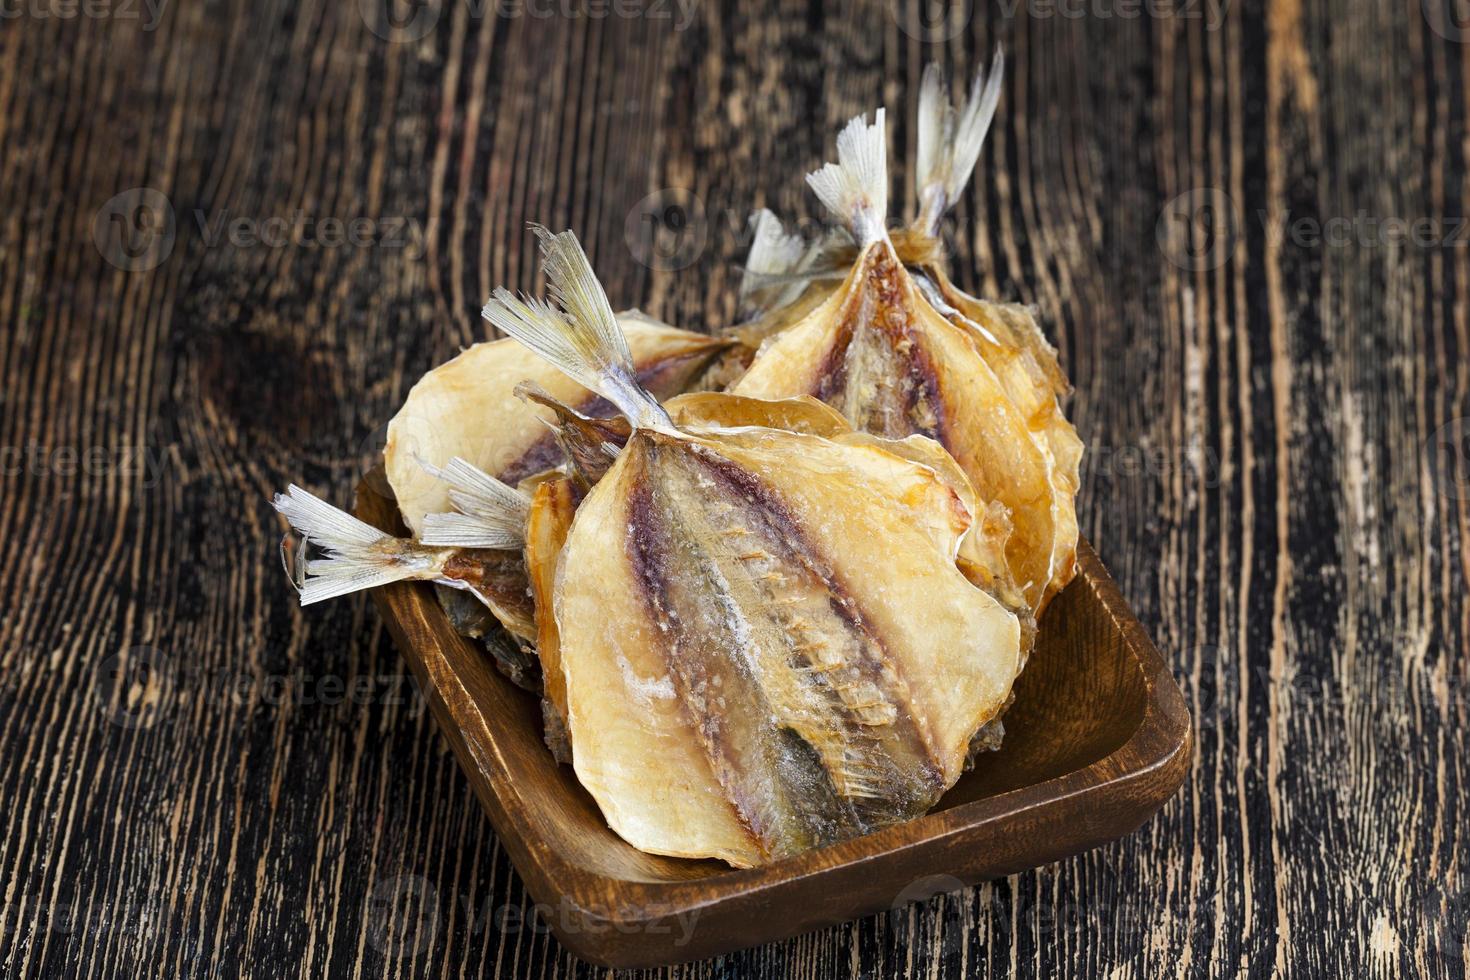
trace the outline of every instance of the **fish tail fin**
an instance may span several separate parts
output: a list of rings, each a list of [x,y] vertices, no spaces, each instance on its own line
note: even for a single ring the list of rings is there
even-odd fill
[[[922,79],[919,102],[916,171],[916,187],[921,207],[921,220],[928,219],[931,206],[943,212],[942,198],[946,187],[954,135],[956,112],[948,97],[946,74],[936,61],[926,66]],[[935,198],[941,199],[937,205],[930,205]]]
[[[924,72],[919,103],[917,189],[921,206],[919,224],[928,233],[937,235],[940,218],[959,198],[971,177],[995,114],[1002,89],[1004,74],[1004,52],[998,45],[988,73],[982,68],[975,74],[965,106],[957,112],[947,97],[944,74],[937,64],[930,64]]]
[[[500,286],[481,311],[486,320],[558,368],[574,380],[612,402],[636,426],[652,428],[672,428],[672,424],[656,399],[639,384],[626,338],[578,240],[570,231],[554,234],[539,225],[531,225],[540,242],[551,302],[517,296]]]
[[[289,535],[282,545],[282,553],[288,576],[299,594],[302,606],[390,583],[412,579],[433,579],[441,572],[445,555],[390,536],[293,484],[285,494],[276,494],[273,505],[305,541],[293,548]],[[311,558],[310,547],[321,548],[327,557]]]
[[[888,191],[886,155],[885,110],[879,107],[873,124],[867,123],[866,114],[852,118],[837,138],[838,163],[827,163],[822,168],[807,175],[807,183],[826,207],[849,227],[860,246],[886,238]]]
[[[753,237],[739,289],[739,301],[748,306],[783,305],[779,300],[771,300],[768,294],[784,295],[791,284],[779,280],[796,272],[808,252],[807,245],[799,234],[788,233],[777,216],[768,209],[762,208],[753,213],[750,220]]]
[[[430,546],[516,550],[524,545],[530,499],[518,490],[491,476],[461,457],[454,457],[441,469],[420,460],[420,465],[432,475],[448,484],[448,495],[457,512],[425,515],[419,539],[422,544]]]

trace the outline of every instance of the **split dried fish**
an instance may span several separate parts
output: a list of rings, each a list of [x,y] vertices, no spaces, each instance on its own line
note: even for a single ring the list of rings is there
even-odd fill
[[[388,426],[384,459],[387,478],[408,527],[417,534],[426,516],[448,510],[447,488],[419,465],[440,466],[456,455],[511,486],[562,463],[562,454],[547,424],[548,414],[517,396],[516,387],[529,381],[557,399],[588,416],[612,414],[612,407],[508,339],[477,344],[423,376]],[[686,390],[728,341],[670,327],[634,310],[619,314],[641,382],[657,394],[667,396]]]
[[[554,303],[517,298],[501,289],[485,307],[486,318],[614,405],[633,427],[628,442],[566,523],[565,504],[548,502],[550,551],[564,532],[553,577],[552,608],[574,767],[615,831],[643,851],[756,865],[921,814],[961,775],[973,737],[1004,705],[1021,662],[1017,617],[959,572],[955,555],[972,522],[974,490],[941,448],[920,436],[894,441],[851,431],[836,414],[809,401],[771,404],[748,398],[727,401],[736,425],[694,424],[693,416],[721,412],[718,394],[695,395],[677,420],[638,382],[625,339],[575,237],[539,231]],[[535,588],[544,596],[545,558],[533,562]],[[805,432],[759,424],[773,414]]]
[[[274,505],[301,538],[282,541],[283,562],[303,606],[398,581],[427,581],[469,593],[482,603],[512,635],[532,642],[536,636],[535,618],[522,555],[529,501],[522,493],[495,480],[462,459],[451,459],[443,469],[434,471],[455,511],[427,516],[419,539],[395,538],[294,485],[274,498]]]
[[[984,347],[973,328],[944,316],[909,269],[886,228],[887,202],[884,113],[880,108],[874,125],[855,118],[838,138],[839,160],[808,176],[809,183],[828,209],[842,220],[861,250],[841,285],[806,316],[767,339],[731,392],[771,398],[810,393],[837,408],[857,428],[892,438],[917,433],[936,439],[954,456],[984,500],[1004,505],[1011,524],[1003,568],[995,568],[978,538],[967,547],[966,557],[989,578],[1000,593],[1035,614],[1073,574],[1076,533],[1072,496],[1077,488],[1060,475],[1047,438],[1031,427],[1041,416],[1025,383],[1013,381],[1013,351],[997,343]],[[997,70],[962,113],[938,111],[932,101],[941,88],[927,83],[930,123],[921,126],[921,172],[925,174],[919,229],[908,237],[909,243],[927,237],[972,170],[999,91]]]

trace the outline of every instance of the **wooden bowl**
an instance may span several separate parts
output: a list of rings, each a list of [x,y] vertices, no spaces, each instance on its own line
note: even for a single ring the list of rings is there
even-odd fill
[[[500,674],[483,650],[453,631],[428,585],[402,583],[373,590],[376,605],[420,683],[437,719],[548,926],[568,948],[592,963],[615,967],[662,965],[711,956],[896,907],[934,893],[1052,862],[1129,833],[1156,811],[1180,786],[1189,763],[1192,734],[1187,708],[1171,674],[1086,540],[1079,542],[1077,578],[1047,608],[1030,662],[1017,683],[1002,749],[986,753],[926,817],[757,869],[737,871],[720,862],[657,857],[640,852],[615,836],[569,766],[557,765],[543,743],[539,703]],[[396,507],[365,482],[358,489],[357,516],[385,530],[404,533]]]

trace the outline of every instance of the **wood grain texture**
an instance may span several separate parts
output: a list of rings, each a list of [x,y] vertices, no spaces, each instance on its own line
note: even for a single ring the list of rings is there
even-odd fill
[[[947,21],[925,21],[919,1],[697,5],[682,31],[678,5],[644,5],[649,17],[537,15],[548,7],[433,0],[412,10],[435,21],[417,40],[385,40],[372,3],[176,1],[162,7],[8,6],[0,23],[0,597],[0,975],[593,976],[547,935],[366,598],[297,611],[276,568],[277,521],[265,498],[292,478],[346,503],[390,415],[417,376],[484,332],[477,308],[494,284],[538,285],[525,220],[579,229],[617,304],[635,304],[687,326],[729,317],[748,207],[817,215],[797,175],[821,161],[843,119],[886,101],[895,158],[912,157],[918,75],[932,58],[966,74],[1003,40],[1011,60],[1001,111],[953,241],[961,284],[1038,304],[1078,390],[1069,411],[1090,447],[1078,513],[1086,533],[1187,688],[1200,729],[1184,792],[1133,836],[1064,862],[854,923],[653,976],[853,977],[1279,975],[1464,976],[1470,952],[1470,872],[1465,755],[1470,708],[1470,510],[1465,419],[1470,416],[1470,269],[1465,242],[1470,23],[1455,0],[1251,0],[1144,7],[1023,0],[953,4]],[[290,226],[295,217],[371,220],[388,241],[369,246],[231,241],[230,220]],[[1421,241],[1389,241],[1388,218],[1429,222]],[[697,198],[698,249],[678,234],[678,210]],[[666,222],[652,252],[636,237],[643,212]],[[163,200],[175,230],[147,247]]]

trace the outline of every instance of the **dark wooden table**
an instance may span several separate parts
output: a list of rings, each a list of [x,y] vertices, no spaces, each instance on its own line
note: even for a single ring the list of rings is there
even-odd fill
[[[1177,669],[1199,725],[1193,775],[1163,812],[1130,838],[1062,863],[816,934],[670,972],[685,977],[1145,976],[1227,974],[1464,976],[1470,918],[1467,787],[1470,303],[1466,211],[1470,20],[1463,0],[1278,0],[999,0],[925,18],[919,4],[715,3],[430,0],[383,19],[380,1],[22,3],[0,18],[0,598],[0,976],[591,976],[547,935],[366,599],[298,611],[281,580],[269,494],[294,479],[345,502],[413,380],[486,331],[476,311],[494,285],[538,286],[526,220],[579,230],[615,299],[691,326],[729,318],[750,205],[816,217],[799,175],[822,160],[849,115],[886,103],[898,187],[907,187],[918,76],[931,58],[967,73],[1003,41],[1011,64],[1000,114],[952,243],[963,283],[1039,305],[1078,390],[1069,410],[1090,446],[1079,509],[1084,529]]]

